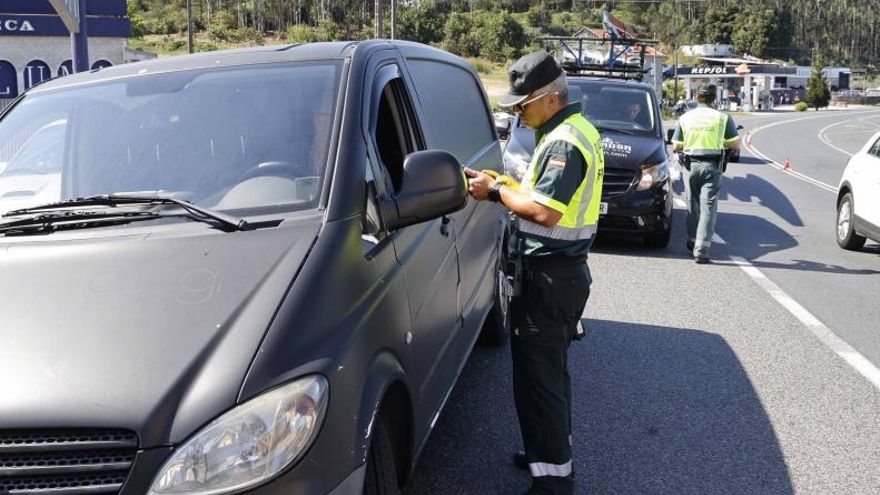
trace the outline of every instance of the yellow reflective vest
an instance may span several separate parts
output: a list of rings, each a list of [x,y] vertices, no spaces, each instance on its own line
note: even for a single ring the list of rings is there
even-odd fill
[[[683,151],[689,156],[719,156],[725,147],[725,131],[727,127],[729,117],[725,114],[706,106],[701,106],[682,115],[679,120],[683,141],[675,141],[683,146]],[[729,140],[735,141],[739,137]]]
[[[598,221],[604,172],[604,155],[599,133],[579,112],[566,119],[543,138],[536,148],[522,182],[521,190],[532,191],[538,181],[542,156],[549,145],[557,141],[564,141],[576,147],[582,155],[587,168],[584,178],[567,205],[550,200],[554,209],[563,210],[563,215],[557,225],[551,228],[523,219],[519,219],[518,231],[548,238],[571,241],[589,239],[595,234]]]

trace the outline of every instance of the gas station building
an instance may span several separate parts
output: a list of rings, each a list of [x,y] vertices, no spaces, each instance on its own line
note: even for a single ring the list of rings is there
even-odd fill
[[[717,101],[729,100],[732,110],[737,109],[748,111],[772,110],[775,105],[781,103],[794,103],[789,96],[806,87],[811,68],[805,67],[783,66],[751,57],[702,57],[703,64],[678,68],[678,75],[683,81],[687,100],[694,99],[696,89],[703,84],[715,84],[718,89]],[[827,68],[823,73],[833,90],[849,88],[850,70],[845,68]]]

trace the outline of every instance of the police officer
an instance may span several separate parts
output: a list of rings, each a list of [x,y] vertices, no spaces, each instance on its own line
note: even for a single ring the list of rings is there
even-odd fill
[[[692,252],[695,262],[701,264],[710,263],[709,255],[717,211],[717,199],[722,175],[726,166],[725,150],[739,151],[739,137],[733,121],[729,116],[712,108],[716,98],[717,88],[712,84],[700,86],[697,95],[698,107],[680,117],[672,138],[673,150],[682,153],[681,161],[687,171],[685,185],[688,198],[688,216],[687,220],[688,234],[687,249]]]
[[[582,115],[579,103],[569,104],[565,73],[548,54],[536,51],[517,60],[509,70],[510,91],[498,103],[521,115],[522,123],[536,130],[536,149],[518,191],[483,173],[465,168],[471,194],[475,199],[499,202],[515,214],[511,255],[521,257],[523,272],[520,291],[511,304],[513,333],[511,340],[515,402],[525,450],[513,456],[516,465],[531,472],[533,482],[526,494],[571,494],[574,490],[571,450],[571,381],[567,366],[567,349],[576,335],[592,281],[586,259],[596,230],[604,169],[604,159],[599,133]]]

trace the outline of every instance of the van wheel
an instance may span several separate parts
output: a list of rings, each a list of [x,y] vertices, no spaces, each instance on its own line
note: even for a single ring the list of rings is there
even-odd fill
[[[492,346],[499,346],[504,344],[509,337],[511,324],[510,305],[510,298],[507,294],[506,287],[508,283],[502,267],[501,256],[496,264],[495,285],[493,300],[493,306],[488,315],[481,331],[479,342],[481,345]]]
[[[368,453],[363,495],[397,495],[401,493],[397,477],[397,471],[392,441],[387,427],[382,417],[376,417],[375,422],[375,429]]]
[[[866,238],[857,234],[854,229],[853,220],[853,198],[851,193],[847,192],[841,199],[838,205],[836,237],[838,245],[843,249],[852,250],[860,250],[866,242]]]
[[[670,240],[671,234],[671,229],[668,225],[665,229],[660,232],[660,233],[645,237],[644,240],[646,246],[652,248],[665,248],[668,244]]]

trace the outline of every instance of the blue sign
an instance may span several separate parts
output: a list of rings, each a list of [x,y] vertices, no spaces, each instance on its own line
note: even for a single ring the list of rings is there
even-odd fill
[[[62,77],[74,73],[73,67],[73,63],[71,59],[63,61],[60,65],[57,72],[58,77]]]
[[[59,16],[19,15],[8,15],[0,14],[0,36],[69,36],[69,31]],[[87,17],[88,37],[108,37],[129,38],[131,33],[130,21],[124,18],[110,17]]]
[[[43,81],[52,77],[52,73],[48,64],[41,60],[32,60],[25,66],[23,75],[24,77],[24,87],[27,89]]]
[[[56,14],[55,10],[48,0],[2,0],[0,3],[0,14],[29,14],[52,15]],[[127,15],[126,0],[88,0],[86,7],[86,13],[90,16],[116,16],[123,17]]]
[[[91,65],[91,70],[102,69],[109,67],[110,67],[114,64],[106,60],[102,59],[98,60]]]
[[[17,73],[15,67],[10,62],[6,61],[0,60],[0,99],[10,99],[18,96],[18,90]]]

